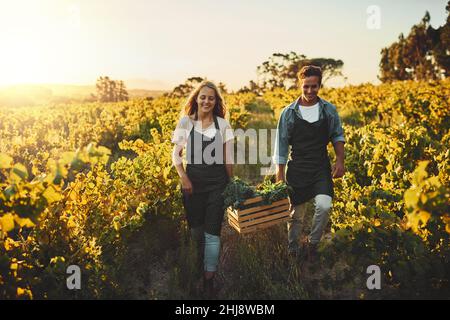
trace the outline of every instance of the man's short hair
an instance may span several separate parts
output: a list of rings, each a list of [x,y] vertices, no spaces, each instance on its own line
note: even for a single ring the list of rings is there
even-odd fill
[[[319,84],[321,84],[322,78],[322,71],[320,67],[312,65],[308,65],[303,67],[302,68],[298,73],[297,75],[299,81],[306,78],[307,77],[314,76],[318,76],[319,78]]]

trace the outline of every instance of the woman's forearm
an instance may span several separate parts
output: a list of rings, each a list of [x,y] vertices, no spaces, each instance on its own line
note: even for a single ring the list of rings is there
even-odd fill
[[[180,178],[183,178],[187,176],[186,172],[183,165],[182,156],[183,149],[181,146],[175,145],[173,150],[172,157],[172,162],[175,167]]]
[[[179,165],[175,165],[175,167],[180,178],[188,177],[187,176],[186,172],[183,166],[183,164],[177,164]]]

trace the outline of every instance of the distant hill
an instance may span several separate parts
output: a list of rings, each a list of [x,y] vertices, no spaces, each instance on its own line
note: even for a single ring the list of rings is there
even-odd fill
[[[25,106],[38,105],[52,103],[60,103],[83,102],[92,100],[91,94],[95,93],[95,85],[77,85],[55,84],[44,84],[28,85],[17,85],[0,87],[0,106]],[[128,89],[128,91],[130,98],[145,97],[157,97],[168,91],[160,90],[134,89]]]

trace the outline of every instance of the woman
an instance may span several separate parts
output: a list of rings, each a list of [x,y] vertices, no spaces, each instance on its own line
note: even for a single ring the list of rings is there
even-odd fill
[[[233,136],[231,127],[225,117],[225,108],[224,101],[217,86],[209,81],[203,81],[191,94],[184,108],[185,116],[181,118],[174,133],[173,141],[175,145],[173,151],[173,161],[181,180],[184,206],[189,227],[193,238],[197,243],[204,265],[204,291],[210,297],[214,289],[213,281],[218,265],[220,245],[220,236],[221,226],[224,214],[224,200],[222,194],[232,174],[232,142]],[[182,161],[182,153],[185,146],[187,166],[185,171]]]

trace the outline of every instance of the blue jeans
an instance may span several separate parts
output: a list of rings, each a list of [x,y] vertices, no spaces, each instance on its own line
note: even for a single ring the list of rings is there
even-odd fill
[[[219,263],[220,241],[220,237],[216,235],[213,235],[203,231],[203,226],[191,229],[191,234],[195,242],[197,242],[199,249],[203,251],[203,254],[200,253],[203,258],[204,271],[216,272]]]
[[[312,223],[312,228],[308,238],[309,242],[314,245],[319,243],[327,223],[332,205],[332,199],[330,196],[322,194],[317,194],[314,199],[315,210]],[[291,218],[288,222],[288,250],[294,252],[299,249],[298,242],[300,236],[303,232],[305,213],[306,215],[306,202],[305,203],[295,206],[291,213]]]

